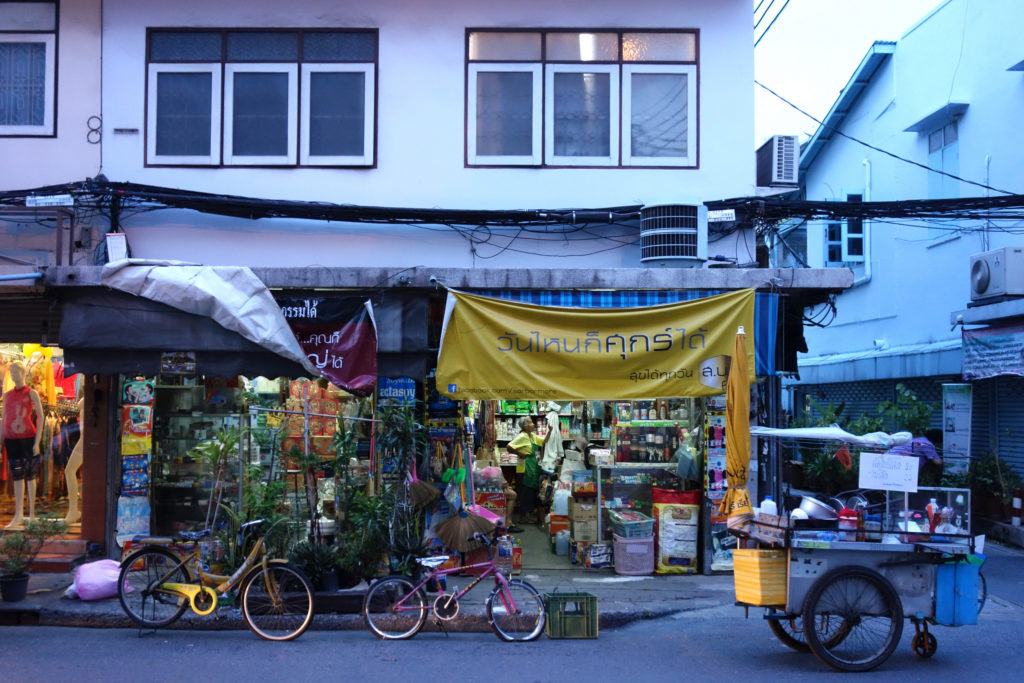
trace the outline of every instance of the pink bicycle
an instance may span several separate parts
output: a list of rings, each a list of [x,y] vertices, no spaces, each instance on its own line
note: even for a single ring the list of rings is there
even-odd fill
[[[416,584],[406,576],[394,575],[376,581],[364,597],[363,614],[366,624],[378,638],[389,640],[410,638],[421,630],[430,611],[441,625],[455,618],[459,612],[459,600],[486,578],[493,577],[495,586],[486,599],[486,612],[490,626],[497,636],[504,641],[529,641],[537,638],[544,629],[546,617],[542,599],[537,590],[525,581],[507,578],[495,565],[491,547],[505,530],[498,526],[490,537],[477,533],[472,539],[482,542],[487,551],[488,561],[462,567],[439,569],[450,557],[445,555],[422,558],[417,561],[427,574]],[[446,592],[442,587],[445,583],[442,577],[467,570],[482,570],[481,574],[461,591]],[[437,596],[431,602],[428,596],[428,585],[437,588]]]

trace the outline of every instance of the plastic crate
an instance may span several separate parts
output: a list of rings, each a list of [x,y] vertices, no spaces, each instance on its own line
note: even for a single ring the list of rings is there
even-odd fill
[[[654,519],[634,510],[609,510],[609,518],[614,534],[623,538],[640,538],[653,536],[654,530]]]
[[[654,547],[654,540],[653,536],[641,538],[623,538],[616,534],[613,534],[614,549],[613,554],[614,567],[617,574],[624,575],[651,575],[654,571],[655,560]]]
[[[786,604],[787,592],[787,572],[788,558],[786,550],[736,549],[732,550],[736,601],[749,605],[760,606],[778,606]]]
[[[545,630],[548,637],[553,639],[598,638],[598,612],[597,597],[591,594],[582,592],[547,593],[543,597],[546,614]]]

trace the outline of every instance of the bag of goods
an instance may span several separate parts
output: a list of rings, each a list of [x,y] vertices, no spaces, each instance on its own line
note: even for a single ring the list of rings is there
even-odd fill
[[[700,495],[700,491],[679,491],[654,487],[652,493],[655,536],[655,572],[662,574],[694,574],[697,570],[697,554],[699,530],[698,520]]]

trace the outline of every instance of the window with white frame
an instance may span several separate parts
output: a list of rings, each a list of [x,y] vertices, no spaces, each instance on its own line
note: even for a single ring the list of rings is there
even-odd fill
[[[0,0],[0,136],[55,136],[56,66],[56,51],[58,19],[57,3],[44,1],[24,2],[12,2]]]
[[[377,30],[324,29],[266,30],[180,30],[150,29],[148,39],[147,127],[146,161],[151,165],[304,166],[370,166],[374,165],[377,43]]]
[[[928,198],[954,198],[959,196],[959,182],[951,177],[959,174],[958,151],[958,126],[956,120],[951,120],[927,134],[928,154],[928,167],[944,173],[928,172]],[[941,226],[929,226],[929,237],[934,239],[947,236],[949,232]]]
[[[865,236],[863,219],[858,217],[849,217],[840,222],[831,222],[825,225],[825,248],[826,264],[837,264],[862,263],[865,259]],[[846,200],[848,205],[863,202],[863,196],[859,194],[848,194]]]
[[[640,31],[492,30],[472,29],[468,31],[467,76],[467,162],[471,165],[514,166],[697,167],[697,32],[690,30]]]

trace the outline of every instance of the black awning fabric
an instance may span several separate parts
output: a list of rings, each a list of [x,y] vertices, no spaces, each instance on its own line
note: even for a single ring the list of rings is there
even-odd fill
[[[238,375],[274,377],[301,377],[307,374],[301,366],[265,349],[220,325],[210,318],[183,312],[161,303],[120,292],[102,289],[65,293],[58,343],[64,351],[66,370],[91,374],[141,374],[152,376],[159,373],[161,353],[167,351],[196,351],[197,373],[209,376],[233,377]]]

